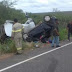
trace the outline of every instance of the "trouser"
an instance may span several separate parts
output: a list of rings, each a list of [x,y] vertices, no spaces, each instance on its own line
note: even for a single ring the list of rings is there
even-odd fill
[[[68,30],[68,40],[70,40],[71,31],[70,33]]]
[[[59,44],[59,36],[53,36],[52,45],[53,47],[55,42],[57,47]]]
[[[22,38],[17,38],[13,39],[15,40],[15,45],[18,53],[22,53]]]

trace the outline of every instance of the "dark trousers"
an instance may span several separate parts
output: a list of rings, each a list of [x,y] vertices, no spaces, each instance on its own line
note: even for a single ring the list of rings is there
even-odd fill
[[[68,31],[68,39],[70,42],[70,37],[71,33],[72,32]]]

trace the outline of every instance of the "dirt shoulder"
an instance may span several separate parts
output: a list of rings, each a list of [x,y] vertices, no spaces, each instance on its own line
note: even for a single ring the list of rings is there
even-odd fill
[[[23,53],[26,53],[37,48],[42,48],[46,46],[47,46],[51,45],[47,43],[39,43],[41,44],[36,43],[36,44],[37,45],[32,48],[27,48],[23,50]],[[8,53],[0,55],[0,61],[8,58],[16,54],[14,53]]]
[[[9,54],[4,54],[0,55],[0,61],[5,59],[14,55],[13,53],[7,53]]]

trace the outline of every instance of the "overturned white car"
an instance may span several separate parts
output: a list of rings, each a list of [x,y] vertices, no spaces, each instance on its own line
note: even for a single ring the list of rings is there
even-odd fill
[[[35,27],[35,24],[31,18],[27,18],[29,19],[24,23],[26,24],[22,24],[24,27],[24,33],[26,34],[27,33]],[[10,37],[11,37],[12,29],[13,23],[14,22],[10,20],[6,20],[5,24],[4,22],[4,27],[6,35]]]
[[[0,26],[0,42],[2,42],[2,44],[7,37],[11,37],[12,31],[12,27],[14,22],[10,20],[6,20],[5,23]],[[24,27],[24,33],[26,34],[35,27],[35,23],[33,22],[32,18],[28,18],[28,20],[23,24],[22,24]],[[26,38],[26,35],[23,36]]]

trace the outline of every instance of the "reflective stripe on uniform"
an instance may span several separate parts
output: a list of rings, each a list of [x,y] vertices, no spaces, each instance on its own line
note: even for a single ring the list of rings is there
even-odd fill
[[[21,29],[17,30],[12,30],[12,32],[21,32],[23,30]]]
[[[17,50],[22,50],[22,48],[17,48]]]

